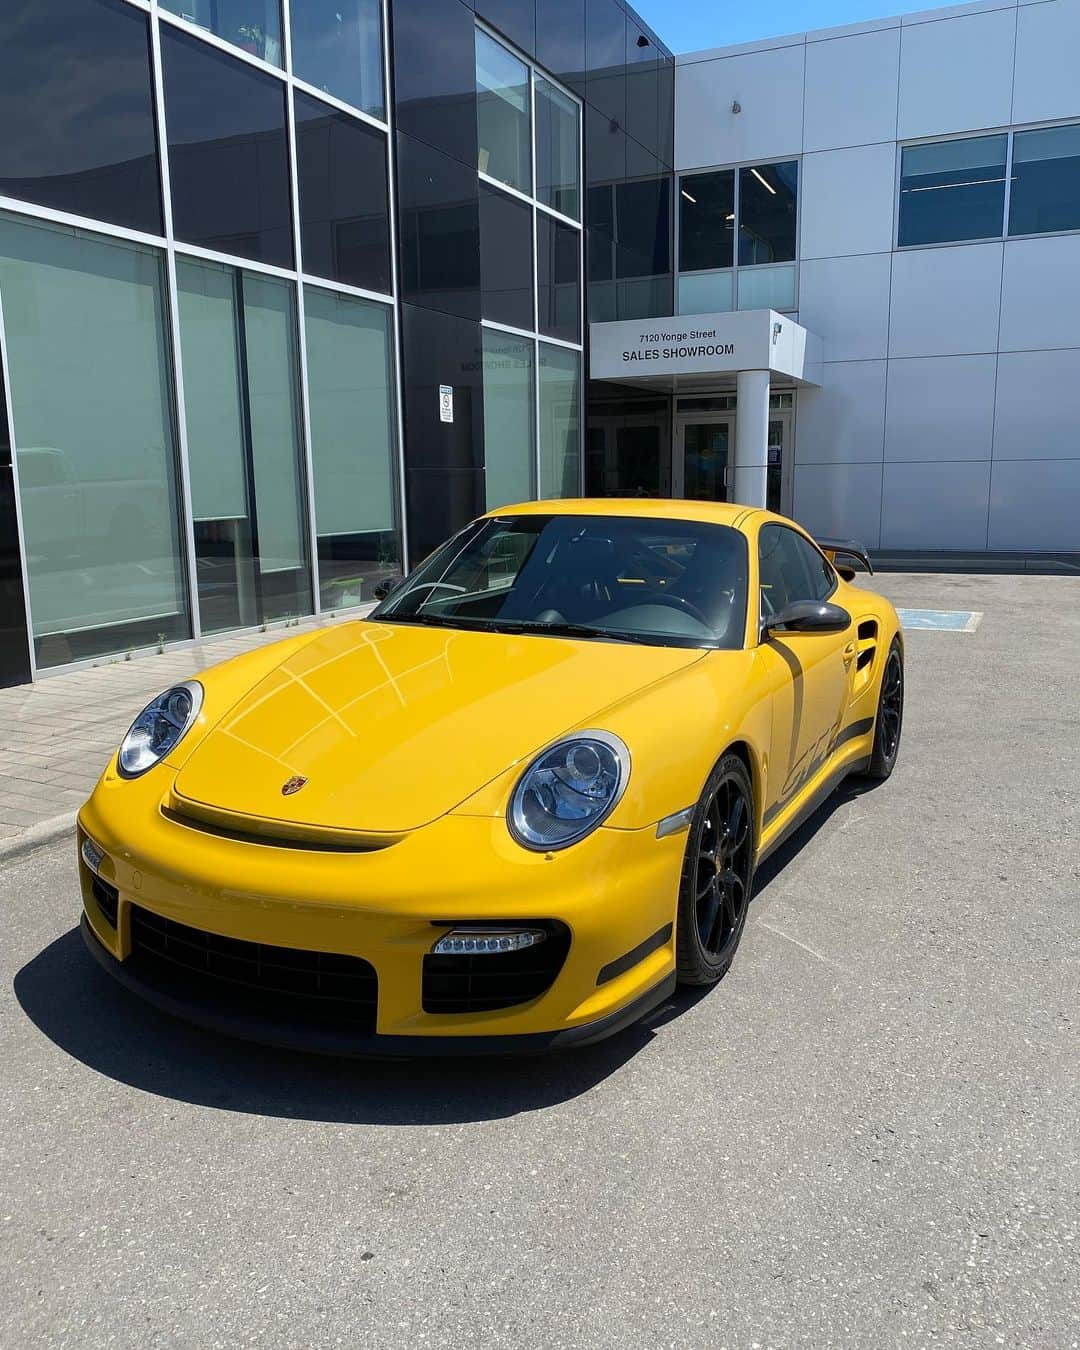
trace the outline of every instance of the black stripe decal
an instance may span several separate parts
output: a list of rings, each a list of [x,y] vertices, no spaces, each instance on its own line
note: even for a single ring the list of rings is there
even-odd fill
[[[869,733],[874,724],[874,717],[868,717],[852,723],[840,733],[829,749],[827,753],[814,763],[793,792],[786,798],[775,803],[764,811],[762,823],[763,827],[768,825],[772,819],[789,805],[798,791],[820,768],[823,763],[842,746],[848,742]]]
[[[667,943],[672,935],[673,926],[670,922],[628,952],[604,966],[600,971],[597,978],[597,986],[611,981],[632,968],[650,954]]]
[[[867,734],[874,726],[874,717],[868,717],[852,723],[842,732],[834,743],[833,751],[851,740]]]

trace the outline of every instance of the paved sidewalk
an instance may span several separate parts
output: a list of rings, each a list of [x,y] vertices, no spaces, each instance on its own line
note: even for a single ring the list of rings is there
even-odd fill
[[[161,689],[196,672],[245,651],[307,631],[360,616],[371,607],[361,607],[342,617],[303,620],[292,626],[275,625],[264,632],[208,640],[190,647],[101,664],[42,679],[33,684],[0,690],[0,858],[19,853],[62,834],[71,827],[76,812],[93,787],[111,753],[139,710]]]

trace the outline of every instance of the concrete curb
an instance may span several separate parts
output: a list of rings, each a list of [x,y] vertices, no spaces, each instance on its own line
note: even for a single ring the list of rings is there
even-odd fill
[[[38,848],[54,842],[74,831],[77,812],[72,810],[29,827],[13,838],[0,841],[0,862],[10,861]]]

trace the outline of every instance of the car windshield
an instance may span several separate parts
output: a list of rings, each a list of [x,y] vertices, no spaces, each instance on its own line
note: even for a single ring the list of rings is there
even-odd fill
[[[730,527],[690,521],[595,515],[529,514],[480,519],[428,558],[370,616],[375,620],[508,632],[522,632],[679,646],[739,648],[744,641],[747,591],[747,551],[743,535]]]

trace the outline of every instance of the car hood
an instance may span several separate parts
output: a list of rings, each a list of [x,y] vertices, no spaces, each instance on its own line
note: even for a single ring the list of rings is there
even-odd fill
[[[605,708],[702,658],[702,650],[586,640],[462,631],[409,625],[359,622],[332,628],[284,659],[206,733],[179,769],[173,790],[180,808],[186,802],[239,817],[317,828],[398,835],[445,814],[498,775],[567,730],[591,721]],[[285,782],[297,776],[307,780],[294,794],[284,795]]]

